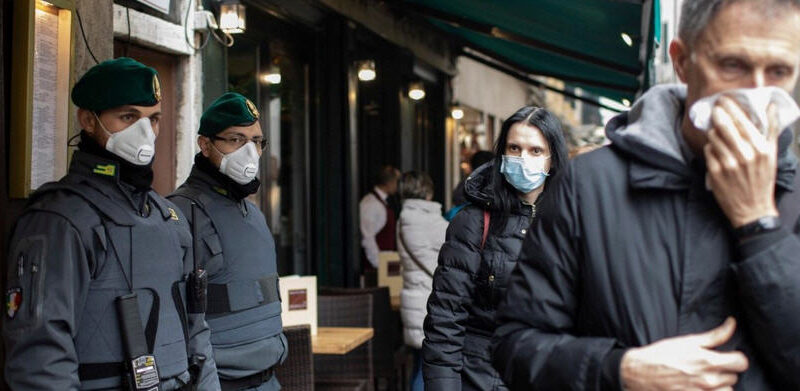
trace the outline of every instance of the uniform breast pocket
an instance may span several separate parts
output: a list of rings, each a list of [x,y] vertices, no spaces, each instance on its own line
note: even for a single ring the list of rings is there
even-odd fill
[[[215,233],[211,233],[202,238],[203,252],[203,268],[208,271],[209,274],[216,274],[223,266],[223,257],[221,241],[219,235]]]

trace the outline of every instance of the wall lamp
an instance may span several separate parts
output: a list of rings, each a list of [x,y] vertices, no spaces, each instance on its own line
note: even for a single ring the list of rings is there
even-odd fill
[[[462,108],[457,104],[459,103],[455,103],[452,108],[451,111],[451,117],[456,120],[461,120],[464,116],[464,112]]]
[[[412,82],[409,87],[408,95],[410,99],[416,100],[420,100],[424,98],[426,94],[424,88],[423,82]]]
[[[358,76],[359,80],[367,82],[376,79],[375,62],[371,60],[360,61],[358,67]]]
[[[222,31],[231,34],[243,33],[245,29],[246,12],[245,7],[239,0],[221,0],[220,8],[219,27]]]
[[[269,68],[268,71],[261,76],[262,81],[268,84],[280,84],[282,79],[280,69],[276,64],[272,64]]]

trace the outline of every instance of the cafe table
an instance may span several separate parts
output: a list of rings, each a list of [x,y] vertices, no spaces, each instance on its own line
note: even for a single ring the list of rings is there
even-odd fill
[[[334,327],[318,327],[316,335],[312,335],[312,354],[344,355],[370,340],[374,334],[374,330],[370,328]]]

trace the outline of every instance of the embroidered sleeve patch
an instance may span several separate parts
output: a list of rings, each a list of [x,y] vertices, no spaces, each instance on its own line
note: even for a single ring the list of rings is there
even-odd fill
[[[7,290],[6,295],[5,301],[6,313],[8,319],[14,319],[22,303],[23,298],[22,291],[22,287],[12,287]]]

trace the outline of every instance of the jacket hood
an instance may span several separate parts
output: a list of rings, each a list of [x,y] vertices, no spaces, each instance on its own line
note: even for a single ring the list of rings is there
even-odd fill
[[[441,217],[441,204],[438,202],[421,199],[405,199],[402,204],[402,210],[407,210],[405,209],[419,211],[423,213],[433,213],[437,214]]]
[[[686,85],[666,84],[652,87],[637,101],[629,111],[620,114],[610,120],[606,126],[606,135],[612,143],[613,148],[633,158],[629,173],[631,184],[635,187],[649,187],[678,189],[687,187],[698,170],[705,171],[704,163],[700,163],[703,167],[695,167],[696,162],[688,161],[682,149],[680,130],[685,108]],[[779,139],[778,185],[790,189],[797,162],[790,150],[792,134],[790,129],[785,129]]]
[[[492,177],[494,170],[494,160],[492,160],[472,172],[467,178],[464,185],[464,190],[465,198],[472,204],[484,209],[492,211],[500,211],[499,200],[495,199],[494,193],[491,188],[492,184]],[[511,213],[518,214],[528,215],[530,212],[530,206],[526,206],[521,199],[512,206]]]
[[[489,209],[494,204],[493,193],[491,190],[491,181],[494,162],[490,161],[474,170],[466,179],[464,185],[464,193],[467,200],[472,204],[481,206],[482,208]]]

